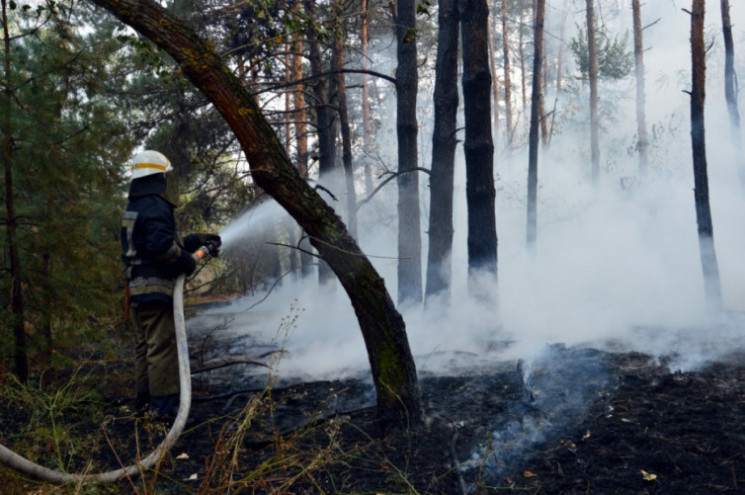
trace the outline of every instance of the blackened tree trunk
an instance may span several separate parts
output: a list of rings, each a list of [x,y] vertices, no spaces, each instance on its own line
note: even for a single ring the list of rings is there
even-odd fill
[[[634,41],[635,71],[636,87],[636,109],[637,131],[637,149],[639,161],[639,172],[641,177],[647,176],[648,168],[647,152],[648,146],[648,136],[646,126],[646,119],[645,72],[643,56],[643,39],[642,30],[640,0],[632,0],[633,25]]]
[[[457,79],[459,26],[458,21],[458,0],[438,0],[438,37],[434,95],[434,121],[432,159],[430,183],[429,250],[428,254],[425,302],[437,294],[449,295],[451,282],[451,255],[453,236],[453,184],[455,151],[457,142],[456,133],[456,122],[458,102],[458,83]]]
[[[468,214],[468,253],[469,281],[473,281],[477,272],[489,273],[496,283],[497,271],[497,243],[495,209],[495,196],[493,155],[494,151],[491,128],[490,91],[491,80],[488,59],[488,45],[487,24],[488,10],[486,0],[461,0],[460,10],[463,63],[462,88],[464,97],[466,180],[466,190]]]
[[[336,188],[332,185],[336,163],[336,120],[332,110],[333,106],[332,98],[335,94],[336,86],[334,78],[330,84],[324,72],[320,43],[313,22],[308,30],[309,58],[311,70],[311,74],[314,78],[312,90],[314,102],[316,129],[318,140],[319,182],[325,187],[333,192]],[[327,264],[326,260],[320,259],[318,265],[318,275],[320,284],[331,283],[333,275]],[[305,0],[304,4],[307,15],[312,19],[316,18],[315,0]]]
[[[8,21],[7,9],[8,5],[6,0],[2,0],[2,15],[4,70],[6,83],[3,90],[2,111],[2,165],[4,169],[4,185],[6,240],[8,263],[10,302],[10,326],[12,330],[14,342],[14,355],[15,373],[20,382],[27,383],[29,373],[25,330],[24,305],[21,264],[18,250],[17,235],[18,220],[16,215],[14,197],[13,164],[13,139],[11,113],[11,109],[13,94],[13,86],[10,82],[11,74],[11,36]]]
[[[527,190],[528,194],[527,213],[527,247],[530,253],[534,253],[536,248],[537,228],[537,198],[539,138],[540,122],[542,116],[541,93],[542,89],[541,76],[543,65],[543,47],[545,12],[545,0],[536,0],[534,35],[534,53],[532,87],[530,128],[529,135],[529,158]]]
[[[590,123],[591,145],[591,176],[594,181],[598,178],[600,162],[599,137],[598,96],[598,66],[596,46],[594,6],[594,0],[586,0],[586,17],[588,44],[589,70],[590,102]]]
[[[231,127],[242,147],[257,185],[273,197],[300,225],[310,237],[312,244],[333,270],[349,297],[358,319],[366,345],[377,396],[377,406],[382,418],[390,424],[417,427],[421,424],[422,413],[415,365],[410,350],[403,320],[386,290],[384,282],[335,213],[313,188],[309,186],[294,167],[252,96],[221,60],[210,44],[201,39],[184,22],[151,0],[93,0],[99,5],[155,43],[178,63],[184,75],[207,96]]]
[[[707,300],[712,306],[717,307],[721,306],[721,291],[718,264],[714,245],[713,228],[709,196],[707,163],[705,141],[704,109],[705,105],[705,45],[704,36],[705,0],[693,0],[691,15],[692,90],[691,95],[691,129],[694,181],[694,192],[699,242],[705,289]]]
[[[745,190],[745,158],[741,130],[740,117],[737,102],[738,97],[737,92],[736,76],[734,68],[734,46],[730,16],[729,0],[721,0],[721,10],[725,51],[725,94],[729,116],[731,133],[737,170],[740,178],[741,185]]]
[[[396,33],[398,66],[396,72],[397,105],[398,175],[398,302],[405,304],[416,304],[422,301],[421,237],[419,196],[418,159],[417,141],[418,129],[416,113],[416,104],[418,88],[416,34],[416,8],[414,0],[401,0],[396,4],[395,29]]]

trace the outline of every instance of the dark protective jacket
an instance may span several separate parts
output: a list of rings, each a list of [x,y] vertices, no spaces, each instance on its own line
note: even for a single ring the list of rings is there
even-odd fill
[[[133,180],[130,188],[129,203],[124,214],[121,231],[121,241],[125,266],[125,277],[128,281],[131,300],[138,303],[159,300],[166,302],[171,302],[176,277],[182,273],[191,274],[195,267],[195,261],[189,253],[200,246],[186,246],[194,249],[186,249],[180,242],[177,234],[174,213],[175,206],[163,196],[166,186],[164,174],[156,174],[142,178]]]

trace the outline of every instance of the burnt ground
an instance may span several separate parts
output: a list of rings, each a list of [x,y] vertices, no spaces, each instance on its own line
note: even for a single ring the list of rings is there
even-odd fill
[[[316,382],[218,391],[195,380],[195,395],[189,427],[156,475],[146,474],[144,480],[121,481],[114,492],[168,493],[422,493],[443,494],[516,492],[563,494],[585,493],[606,494],[703,494],[745,491],[745,356],[738,355],[693,372],[672,372],[660,360],[637,353],[614,354],[590,349],[569,349],[557,344],[532,363],[509,363],[468,376],[420,377],[426,424],[416,434],[382,433],[375,420],[371,384],[358,380]],[[161,437],[158,425],[126,415],[132,399],[111,399],[104,428],[116,454],[125,461]],[[104,469],[118,467],[111,448],[104,446],[95,455]],[[2,427],[6,435],[13,415],[4,409]],[[25,493],[37,486],[23,482]],[[0,470],[0,481],[8,473]]]

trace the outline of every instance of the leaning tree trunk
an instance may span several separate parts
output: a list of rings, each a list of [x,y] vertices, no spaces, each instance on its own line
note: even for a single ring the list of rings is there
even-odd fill
[[[418,88],[416,34],[416,9],[414,0],[400,0],[396,5],[396,31],[398,66],[396,70],[398,158],[398,256],[398,302],[406,304],[416,304],[422,301],[421,244],[419,192],[417,139],[418,131],[416,112],[417,92]]]
[[[403,320],[386,290],[384,282],[340,220],[315,190],[306,183],[291,162],[252,96],[221,60],[210,44],[201,39],[181,20],[151,0],[92,0],[156,44],[174,58],[187,78],[206,95],[227,121],[240,143],[251,168],[253,178],[260,187],[274,198],[300,225],[310,237],[312,244],[333,270],[347,293],[357,316],[366,345],[377,396],[378,412],[388,424],[416,427],[421,424],[422,416],[415,365],[410,350]]]
[[[8,274],[10,282],[10,325],[14,338],[14,348],[15,374],[22,383],[27,383],[29,373],[24,318],[24,303],[22,279],[22,273],[17,241],[17,221],[14,198],[13,163],[12,157],[13,147],[11,111],[13,86],[7,83],[4,85],[2,107],[2,131],[3,135],[2,150],[2,165],[4,169],[4,182],[6,238],[6,244],[8,251]],[[6,82],[10,78],[11,72],[11,48],[10,44],[11,36],[8,23],[7,8],[7,0],[2,0],[2,22],[4,49],[4,66]]]
[[[491,129],[490,91],[491,79],[489,70],[487,24],[488,10],[486,0],[461,0],[460,9],[463,63],[462,87],[464,98],[466,178],[466,190],[468,213],[468,252],[469,282],[473,282],[478,272],[489,274],[496,285],[497,271],[497,240],[496,229],[494,171],[493,156],[494,150]]]
[[[537,0],[535,9],[533,79],[532,84],[531,112],[529,136],[529,148],[527,220],[527,226],[526,231],[528,252],[535,254],[537,233],[537,195],[538,173],[538,158],[540,121],[542,117],[541,92],[542,88],[541,79],[541,73],[543,66],[543,46],[545,11],[545,0]]]
[[[453,194],[454,160],[457,141],[456,134],[458,99],[457,72],[458,64],[458,0],[438,0],[438,28],[437,55],[435,70],[434,105],[434,125],[432,143],[432,160],[430,180],[429,250],[427,264],[426,295],[425,302],[437,294],[449,294],[451,282],[451,255],[453,236]]]
[[[694,192],[701,260],[703,272],[706,298],[708,302],[715,307],[721,306],[721,291],[718,264],[714,245],[713,228],[709,196],[707,164],[705,141],[704,111],[705,105],[705,47],[704,34],[705,0],[693,0],[691,19],[692,86],[691,97],[691,129],[694,181]]]
[[[745,190],[745,157],[741,132],[740,117],[737,102],[737,93],[736,76],[734,68],[734,46],[730,16],[729,0],[721,0],[721,10],[725,51],[725,93],[729,115],[731,134],[736,162],[737,171],[739,175],[741,185]]]
[[[643,42],[641,17],[640,0],[632,0],[634,43],[635,67],[636,91],[636,109],[637,131],[637,149],[639,161],[639,167],[640,177],[647,176],[648,170],[647,150],[648,148],[648,136],[646,128],[646,118],[645,109],[646,105],[645,86],[645,73],[643,57]]]
[[[586,0],[586,17],[588,45],[589,74],[590,96],[590,122],[591,144],[591,176],[594,182],[598,178],[600,161],[599,138],[598,97],[598,65],[596,47],[596,41],[594,23],[594,0]]]

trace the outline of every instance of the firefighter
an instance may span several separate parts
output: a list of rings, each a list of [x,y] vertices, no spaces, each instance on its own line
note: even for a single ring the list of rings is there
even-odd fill
[[[121,232],[125,276],[135,329],[136,353],[135,359],[136,391],[135,407],[141,416],[149,409],[151,414],[171,418],[176,416],[179,406],[179,371],[173,312],[173,292],[176,278],[181,274],[192,275],[199,257],[193,253],[203,246],[208,246],[211,256],[217,256],[221,238],[215,234],[189,234],[181,242],[176,232],[174,213],[175,205],[166,198],[166,174],[171,168],[169,160],[160,152],[148,150],[139,153],[132,159],[129,202],[124,213]]]

